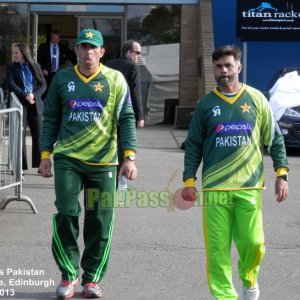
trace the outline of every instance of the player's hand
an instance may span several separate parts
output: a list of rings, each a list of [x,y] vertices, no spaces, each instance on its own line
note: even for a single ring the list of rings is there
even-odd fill
[[[52,164],[50,160],[51,159],[42,159],[40,165],[38,169],[40,173],[43,176],[41,177],[49,178],[53,176],[51,170]]]
[[[127,179],[132,180],[133,180],[137,178],[137,169],[135,165],[134,161],[131,161],[127,159],[124,159],[124,162],[121,167],[118,174],[118,178],[119,178],[124,174],[125,174]]]
[[[195,187],[188,187],[184,188],[182,192],[182,196],[185,201],[195,201],[196,197],[196,191],[197,191]]]
[[[288,196],[289,191],[288,182],[282,178],[278,177],[276,178],[275,187],[275,195],[277,196],[276,200],[278,201],[276,202],[281,202],[285,200]]]

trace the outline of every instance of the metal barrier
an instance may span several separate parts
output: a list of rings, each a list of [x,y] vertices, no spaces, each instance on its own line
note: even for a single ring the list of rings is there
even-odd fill
[[[23,127],[22,126],[23,109],[21,104],[15,94],[11,92],[10,97],[10,108],[4,109],[0,109],[0,191],[12,188],[15,190],[15,195],[11,196],[6,196],[0,203],[0,210],[4,210],[8,203],[15,200],[25,202],[29,204],[34,214],[38,213],[32,201],[29,197],[23,195],[22,192],[22,134]]]
[[[4,108],[4,96],[2,88],[0,86],[0,109]]]

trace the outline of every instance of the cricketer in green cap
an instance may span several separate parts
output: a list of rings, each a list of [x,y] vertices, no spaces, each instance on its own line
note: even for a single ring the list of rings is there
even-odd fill
[[[79,44],[88,43],[93,45],[97,47],[99,47],[103,46],[103,39],[102,35],[99,31],[92,29],[85,29],[81,31],[77,39],[77,40],[76,44],[78,45]]]

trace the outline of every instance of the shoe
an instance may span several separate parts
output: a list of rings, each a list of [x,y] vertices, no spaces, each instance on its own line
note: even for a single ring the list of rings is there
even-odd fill
[[[259,298],[260,292],[258,283],[256,283],[254,287],[250,288],[245,288],[244,286],[243,291],[243,299],[246,300],[258,300]]]
[[[98,285],[99,284],[93,283],[86,283],[83,287],[82,294],[84,298],[101,298],[102,296],[102,291]]]
[[[63,300],[61,299],[71,298],[74,294],[74,286],[79,283],[79,278],[78,278],[73,281],[62,280],[58,286],[56,290],[56,292],[57,298]]]

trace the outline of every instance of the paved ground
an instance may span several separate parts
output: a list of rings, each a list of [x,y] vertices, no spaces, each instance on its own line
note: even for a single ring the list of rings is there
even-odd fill
[[[167,300],[172,299],[195,300],[205,300],[212,299],[207,288],[205,270],[205,254],[201,226],[201,208],[193,208],[187,211],[169,212],[161,195],[167,189],[175,190],[180,187],[184,152],[178,148],[187,133],[183,130],[175,130],[169,126],[150,126],[138,131],[140,149],[138,153],[137,165],[139,170],[139,177],[131,186],[138,200],[133,201],[131,208],[117,208],[110,264],[106,276],[101,284],[105,295],[104,299],[115,300]],[[61,278],[51,255],[51,215],[55,212],[53,204],[54,195],[53,179],[42,179],[35,170],[28,170],[25,175],[23,194],[31,198],[35,204],[39,214],[33,214],[28,205],[21,202],[10,203],[0,214],[0,299],[55,299],[55,288]],[[300,175],[300,155],[295,151],[289,154],[290,166],[290,196],[286,203],[276,204],[274,196],[274,175],[270,158],[265,156],[266,181],[267,189],[264,193],[264,222],[267,253],[261,269],[260,282],[262,300],[299,300],[300,264],[300,235],[299,231],[300,195],[298,187]],[[234,266],[234,280],[237,291],[241,293],[241,285],[236,272],[237,256],[234,246],[232,252]],[[79,287],[73,299],[81,299]],[[31,280],[32,286],[25,286]],[[80,238],[80,248],[84,244]],[[5,196],[3,190],[0,195]],[[6,194],[14,191],[5,191]]]

